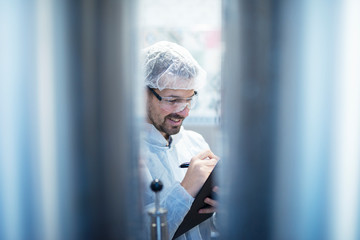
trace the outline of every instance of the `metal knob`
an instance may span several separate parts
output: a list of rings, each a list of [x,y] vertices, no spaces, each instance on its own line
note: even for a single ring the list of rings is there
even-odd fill
[[[158,179],[154,179],[151,184],[150,186],[151,190],[155,192],[155,193],[161,191],[163,187],[163,183]]]

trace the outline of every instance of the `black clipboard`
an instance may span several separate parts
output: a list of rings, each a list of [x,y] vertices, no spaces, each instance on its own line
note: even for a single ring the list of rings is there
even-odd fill
[[[214,214],[212,213],[204,214],[200,214],[198,213],[199,209],[209,207],[211,206],[203,202],[206,197],[209,197],[213,199],[216,198],[215,194],[212,190],[215,185],[214,184],[214,173],[215,167],[214,169],[209,176],[195,198],[192,205],[190,209],[175,233],[173,238],[171,239],[174,239],[180,236],[191,229],[209,218]]]

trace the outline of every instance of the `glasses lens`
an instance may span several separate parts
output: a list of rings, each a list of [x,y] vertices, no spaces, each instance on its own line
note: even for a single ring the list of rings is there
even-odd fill
[[[187,107],[190,109],[194,108],[196,101],[197,96],[194,96],[190,99],[178,99],[174,101],[161,101],[161,106],[164,110],[175,113],[178,112],[182,111]]]

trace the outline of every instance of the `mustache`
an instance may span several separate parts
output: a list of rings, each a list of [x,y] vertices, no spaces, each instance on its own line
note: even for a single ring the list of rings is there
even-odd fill
[[[172,114],[170,114],[165,117],[168,118],[174,118],[182,120],[185,118],[175,113]]]

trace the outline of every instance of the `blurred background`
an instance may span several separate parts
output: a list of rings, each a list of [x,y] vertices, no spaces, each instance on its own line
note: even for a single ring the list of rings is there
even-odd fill
[[[223,161],[218,178],[221,188],[219,212],[219,239],[316,239],[353,240],[360,239],[360,84],[360,3],[356,0],[329,1],[197,0],[139,0],[135,1],[95,0],[72,1],[40,0],[1,0],[0,5],[0,239],[144,239],[141,199],[138,168],[140,127],[143,120],[142,76],[139,70],[139,50],[161,40],[173,41],[187,48],[208,73],[207,84],[200,92],[199,104],[184,123],[185,127],[200,132]]]

